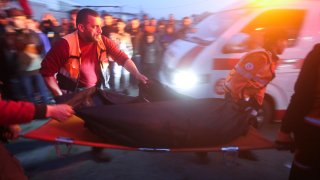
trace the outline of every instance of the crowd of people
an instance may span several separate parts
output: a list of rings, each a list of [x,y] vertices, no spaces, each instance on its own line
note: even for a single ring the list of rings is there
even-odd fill
[[[39,103],[48,104],[53,103],[51,97],[79,91],[92,87],[98,87],[124,93],[131,87],[137,88],[137,82],[146,83],[150,79],[156,78],[164,51],[176,38],[183,38],[190,30],[191,19],[187,17],[183,18],[181,27],[177,31],[177,26],[174,16],[170,13],[168,20],[158,21],[145,15],[142,20],[135,18],[127,22],[107,14],[99,14],[95,11],[88,8],[70,11],[70,19],[63,18],[60,23],[50,14],[45,14],[40,22],[29,17],[21,10],[13,8],[0,16],[0,72],[1,94],[4,98],[14,100],[26,100],[31,102],[0,101],[1,125],[30,122],[32,119],[52,117],[58,120],[64,121],[74,113],[72,107],[65,105],[36,105],[31,103]],[[277,138],[277,144],[292,144],[295,139],[297,145],[290,178],[292,179],[305,177],[309,179],[315,177],[319,178],[319,149],[318,142],[319,138],[318,129],[320,124],[318,99],[319,65],[317,60],[319,52],[319,45],[306,57],[306,61],[296,84],[295,91]],[[262,105],[264,93],[268,84],[275,76],[275,68],[280,55],[286,47],[287,43],[286,33],[272,32],[266,33],[263,50],[251,52],[244,56],[229,74],[225,83],[226,99],[234,101],[242,105],[245,110],[257,114]],[[14,167],[0,176],[10,175],[9,171],[21,168],[12,162],[12,158],[0,143],[0,158],[7,157],[6,164],[12,163]],[[93,148],[93,152],[103,158],[102,148]],[[7,126],[11,128],[8,132],[16,132],[13,126]],[[27,178],[22,173],[21,179]],[[292,133],[295,135],[293,140]]]
[[[50,14],[44,14],[42,21],[37,21],[28,16],[20,9],[13,8],[7,10],[5,15],[1,16],[0,27],[1,32],[0,37],[2,42],[0,49],[0,73],[1,95],[6,101],[0,99],[1,124],[0,137],[7,139],[16,138],[19,129],[14,123],[25,123],[37,118],[46,118],[51,117],[60,121],[64,121],[74,114],[72,107],[66,104],[56,105],[44,105],[54,103],[52,97],[79,91],[92,87],[107,89],[125,93],[129,86],[137,86],[137,82],[146,84],[149,78],[155,78],[163,49],[177,37],[174,32],[175,23],[172,14],[168,24],[162,24],[170,27],[170,34],[160,30],[155,19],[150,20],[144,15],[144,22],[140,25],[140,19],[133,19],[128,23],[107,14],[103,14],[104,23],[102,23],[101,15],[91,9],[74,10],[70,12],[70,19],[62,19],[61,24]],[[0,143],[0,155],[6,162],[0,166],[3,171],[0,177],[9,178],[13,175],[19,179],[27,179],[14,159]],[[92,147],[91,151],[94,158],[99,161],[109,161],[111,157],[100,148]],[[28,102],[9,100],[24,100]]]
[[[69,18],[62,18],[59,22],[51,13],[45,13],[40,21],[33,19],[24,14],[20,9],[13,8],[8,10],[0,16],[0,37],[3,42],[7,42],[1,48],[6,58],[5,60],[1,59],[1,73],[0,78],[3,92],[3,97],[16,100],[25,100],[37,103],[54,103],[52,96],[39,72],[42,61],[53,45],[63,37],[70,33],[76,31],[76,17],[78,9],[71,10],[69,13]],[[157,79],[157,75],[162,59],[162,55],[169,44],[178,38],[182,38],[187,33],[191,31],[190,27],[192,22],[191,17],[185,17],[181,20],[181,24],[176,21],[173,14],[169,15],[168,20],[158,20],[154,18],[150,18],[145,14],[142,19],[136,18],[126,21],[106,13],[100,14],[102,21],[102,34],[116,43],[117,47],[133,60],[139,71],[151,79]],[[118,92],[128,94],[129,89],[137,89],[137,82],[129,72],[120,66],[110,57],[108,57],[109,64],[103,72],[105,77],[106,84],[106,88]]]

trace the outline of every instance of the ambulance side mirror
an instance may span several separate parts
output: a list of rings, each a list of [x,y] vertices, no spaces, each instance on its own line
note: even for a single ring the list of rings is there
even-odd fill
[[[240,53],[247,52],[248,50],[248,42],[250,38],[250,35],[245,33],[236,33],[238,34],[234,34],[229,40],[228,39],[225,45],[223,46],[222,51],[222,52],[226,54],[231,53]]]

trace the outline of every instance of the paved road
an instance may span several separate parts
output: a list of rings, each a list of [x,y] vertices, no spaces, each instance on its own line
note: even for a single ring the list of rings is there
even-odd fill
[[[65,157],[57,157],[53,144],[45,142],[23,139],[21,139],[7,146],[16,155],[23,165],[27,174],[31,180],[59,180],[82,179],[86,180],[109,179],[138,179],[146,179],[185,180],[191,179],[199,180],[203,179],[218,180],[231,180],[235,179],[258,180],[284,180],[288,178],[289,170],[292,158],[292,154],[288,152],[280,152],[276,150],[256,150],[251,152],[256,156],[257,160],[251,160],[239,158],[231,158],[231,160],[225,160],[222,153],[209,153],[209,160],[205,161],[200,159],[192,153],[164,153],[146,152],[113,150],[107,150],[113,157],[112,161],[108,163],[100,163],[93,161],[88,152],[91,148],[82,146],[73,146],[70,155]],[[263,135],[273,140],[276,132],[279,128],[279,124],[270,124],[265,126],[261,131]],[[39,121],[22,127],[26,130],[40,125],[42,122]],[[67,151],[65,147],[61,146],[63,152]]]

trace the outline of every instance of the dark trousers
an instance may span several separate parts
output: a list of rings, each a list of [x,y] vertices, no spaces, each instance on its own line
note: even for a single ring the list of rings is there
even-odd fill
[[[158,79],[158,65],[155,63],[143,63],[142,66],[142,70],[143,74],[149,78],[150,79]]]
[[[320,180],[320,127],[313,126],[306,123],[301,123],[298,130],[294,132],[294,135],[296,144],[296,148],[293,165],[292,166],[289,179],[292,180],[301,180],[299,179],[308,180]]]
[[[247,100],[238,100],[236,103],[240,109],[246,112],[251,114],[251,116],[249,120],[249,122],[253,127],[258,128],[261,126],[261,122],[258,121],[258,117],[261,116],[261,112],[262,106],[253,98],[251,98],[246,101]],[[231,101],[235,101],[232,97],[230,93],[226,92],[225,97],[226,100]]]

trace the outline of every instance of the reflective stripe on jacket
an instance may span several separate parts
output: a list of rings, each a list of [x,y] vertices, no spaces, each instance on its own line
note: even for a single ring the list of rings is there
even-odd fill
[[[305,117],[305,121],[310,124],[316,126],[320,127],[320,118],[318,117],[314,117],[311,115],[309,115]]]
[[[59,73],[71,79],[72,81],[77,82],[79,78],[81,62],[81,51],[79,43],[78,31],[76,31],[63,37],[68,42],[69,48],[69,57],[63,68],[60,69]],[[97,56],[99,60],[101,66],[101,70],[106,68],[102,66],[108,65],[106,49],[105,45],[101,37],[100,37],[98,41],[97,42]]]
[[[275,71],[276,63],[277,62],[273,61],[271,52],[269,52],[263,49],[258,49],[247,53],[244,57],[243,56],[230,73],[225,82],[225,90],[231,94],[232,98],[237,101],[241,99],[244,100],[248,98],[254,98],[261,106],[265,93],[266,87],[269,83],[275,76]]]

